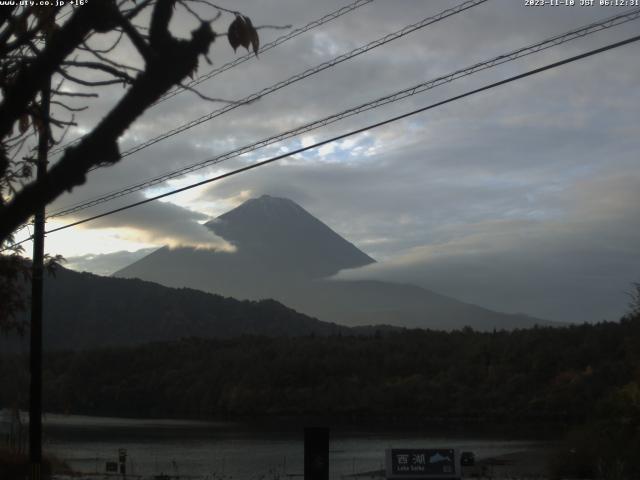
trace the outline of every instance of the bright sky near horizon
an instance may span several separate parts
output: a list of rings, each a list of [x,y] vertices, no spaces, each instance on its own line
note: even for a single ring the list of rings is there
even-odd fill
[[[417,116],[307,152],[260,169],[47,236],[47,252],[66,255],[72,267],[104,274],[118,269],[161,245],[218,245],[219,240],[199,225],[253,197],[267,194],[291,198],[378,261],[376,265],[344,274],[347,278],[378,278],[419,284],[437,292],[500,311],[525,313],[554,320],[579,321],[616,320],[626,309],[631,282],[640,281],[640,123],[640,65],[636,43],[438,108]],[[57,200],[49,210],[65,207],[222,153],[291,128],[621,12],[629,7],[573,6],[527,6],[525,0],[490,0],[313,76],[125,158],[120,164],[92,172],[86,185]],[[456,4],[462,1],[378,0],[306,33],[198,86],[206,96],[236,100]],[[230,161],[49,223],[49,228],[184,185],[426,105],[503,78],[638,34],[640,19],[474,75]],[[123,150],[224,106],[185,92],[149,110],[121,140]],[[346,1],[276,0],[261,3],[244,0],[230,6],[248,15],[256,25],[303,25],[350,2]],[[80,124],[68,139],[87,131],[122,93],[121,87],[108,90],[76,119]],[[241,48],[235,55],[224,38],[217,39],[209,53],[215,68],[245,53]],[[261,43],[266,44],[287,31],[260,29]],[[176,18],[174,31],[190,31],[185,19]],[[136,61],[133,51],[123,50],[122,60]],[[213,27],[224,31],[229,19],[222,19]],[[199,75],[213,68],[202,62]]]

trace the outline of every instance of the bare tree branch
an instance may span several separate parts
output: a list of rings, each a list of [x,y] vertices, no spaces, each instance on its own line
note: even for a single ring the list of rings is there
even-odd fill
[[[72,97],[95,98],[99,97],[100,96],[96,93],[72,92],[62,91],[63,90],[52,89],[52,93],[56,94],[55,95]]]
[[[121,79],[117,79],[94,81],[90,81],[78,78],[70,74],[63,69],[59,69],[55,71],[66,79],[74,83],[85,86],[92,87],[104,86],[117,84],[126,83],[127,81]],[[133,82],[128,82],[129,84]]]
[[[81,61],[64,61],[61,65],[67,66],[82,67],[95,70],[99,70],[103,71],[124,81],[127,83],[133,83],[133,78],[125,72],[118,69],[112,66],[103,64],[99,62]]]
[[[45,49],[36,57],[32,63],[20,70],[12,84],[7,86],[3,100],[0,104],[0,139],[9,133],[16,118],[18,118],[42,87],[43,83],[50,77],[64,59],[80,44],[91,29],[96,17],[103,13],[102,2],[91,2],[82,8],[75,10],[70,20],[59,30],[53,33]]]
[[[61,107],[68,111],[73,112],[78,112],[83,111],[88,109],[88,106],[80,107],[71,107],[63,103],[58,101],[52,100],[50,103]]]
[[[95,50],[86,47],[86,42],[82,48],[89,52],[93,56],[99,60],[104,63],[112,66],[116,68],[130,71],[138,73],[143,71],[142,69],[124,64],[113,60],[107,57],[101,53]]]
[[[185,84],[181,82],[180,87],[195,94],[200,98],[204,100],[212,102],[216,102],[230,104],[245,104],[248,102],[238,102],[236,101],[217,98],[207,96],[203,94],[196,89]]]
[[[118,36],[114,42],[109,46],[103,49],[93,48],[95,47],[90,47],[86,44],[89,39],[86,39],[78,49],[82,50],[86,50],[91,52],[103,54],[107,54],[113,51],[119,44],[124,35],[124,31],[118,31]]]
[[[155,42],[162,42],[162,54],[156,55],[147,63],[145,71],[136,78],[128,91],[103,120],[76,146],[67,149],[60,160],[43,176],[42,180],[28,185],[18,192],[7,206],[0,207],[0,241],[6,239],[19,225],[27,220],[32,213],[35,205],[52,201],[65,191],[69,191],[86,181],[86,174],[92,167],[116,163],[120,158],[117,140],[135,119],[168,90],[196,69],[199,56],[206,53],[216,36],[208,24],[203,24],[193,32],[190,40],[177,40],[167,31],[172,9],[168,9],[168,17],[166,6],[174,2],[160,2],[154,7],[155,33]],[[172,65],[171,69],[166,68],[167,64]]]
[[[119,25],[131,41],[142,57],[148,62],[152,61],[153,53],[146,41],[125,16],[120,15],[118,19]]]

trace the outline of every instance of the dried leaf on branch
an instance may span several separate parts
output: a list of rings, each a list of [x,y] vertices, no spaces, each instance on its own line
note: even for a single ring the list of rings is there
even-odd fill
[[[253,51],[256,56],[259,48],[259,36],[249,17],[239,14],[237,14],[235,19],[228,28],[228,39],[231,46],[235,52],[238,46],[242,46],[248,50],[251,45]]]

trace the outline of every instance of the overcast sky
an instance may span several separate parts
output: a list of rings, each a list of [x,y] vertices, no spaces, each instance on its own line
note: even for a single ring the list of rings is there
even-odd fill
[[[493,309],[567,321],[615,320],[626,310],[631,282],[640,281],[640,125],[640,66],[637,43],[486,92],[236,177],[47,237],[47,251],[66,255],[71,267],[107,274],[164,244],[229,248],[224,241],[209,234],[199,224],[261,194],[284,196],[295,201],[380,262],[370,267],[341,274],[348,278],[376,278],[415,283],[444,294]],[[251,142],[623,11],[623,7],[527,7],[522,0],[492,0],[376,49],[123,159],[120,165],[92,172],[86,185],[54,202],[54,210],[220,154]],[[199,86],[204,95],[235,100],[461,2],[451,1],[376,1],[286,43]],[[414,109],[499,79],[635,35],[640,21],[635,21],[469,77],[191,175],[144,192],[50,223],[54,226],[194,181]],[[149,110],[121,140],[122,150],[221,107],[185,92]],[[257,25],[303,25],[350,2],[346,1],[274,0],[266,2],[234,1],[229,7],[243,11]],[[69,138],[89,129],[122,92],[121,87],[106,91],[79,120],[80,126]],[[209,52],[215,68],[237,57],[223,37],[218,39]],[[286,32],[260,30],[263,45]],[[174,30],[185,32],[192,26],[178,18]],[[134,51],[122,50],[122,59],[137,61]],[[230,19],[225,17],[213,26],[223,32]],[[200,74],[212,69],[202,61]]]

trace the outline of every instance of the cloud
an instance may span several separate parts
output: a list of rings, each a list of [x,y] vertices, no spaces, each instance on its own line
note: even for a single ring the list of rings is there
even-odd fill
[[[562,193],[557,201],[566,208],[560,218],[551,221],[531,220],[501,220],[449,227],[448,240],[414,247],[395,258],[359,269],[341,272],[338,277],[346,279],[378,279],[414,283],[474,303],[504,311],[520,312],[561,321],[580,321],[617,320],[627,309],[627,292],[640,271],[640,233],[637,228],[640,223],[640,177],[612,177],[577,183],[572,190]]]
[[[66,258],[65,267],[78,271],[87,271],[99,275],[108,276],[155,251],[155,248],[141,249],[134,252],[126,251],[122,251],[106,254],[90,254],[79,256]]]
[[[172,203],[142,206],[83,227],[105,233],[105,242],[94,244],[96,254],[105,251],[108,231],[149,244],[219,245],[219,241],[198,224],[262,193],[290,197],[382,263],[387,276],[418,281],[444,293],[503,310],[520,310],[551,318],[613,318],[624,308],[626,283],[637,271],[637,238],[628,226],[638,224],[634,179],[638,174],[640,91],[637,87],[640,65],[631,45],[468,98],[341,142],[171,198]],[[74,203],[189,165],[328,115],[619,12],[619,8],[524,8],[521,2],[488,2],[365,54],[127,157],[115,166],[91,172],[87,184],[58,200],[54,208]],[[374,2],[272,50],[199,86],[203,94],[236,100],[342,53],[459,3],[453,0],[440,2]],[[366,113],[187,177],[180,184],[196,180],[417,108],[489,83],[635,34],[637,23],[633,22],[501,66]],[[221,107],[186,92],[147,111],[121,140],[122,150]],[[238,0],[233,7],[250,16],[255,24],[291,24],[298,27],[344,5],[340,0],[322,2],[283,0],[267,3]],[[122,89],[105,89],[92,108],[77,115],[80,130],[97,122]],[[237,57],[221,37],[210,50],[214,68]],[[260,30],[262,45],[281,35],[283,31]],[[107,205],[115,207],[143,197],[133,195]],[[202,61],[200,74],[213,68]],[[213,27],[222,32],[226,25],[222,21]]]
[[[114,231],[118,237],[135,242],[159,246],[180,247],[189,247],[233,251],[234,247],[201,224],[210,218],[201,213],[190,210],[168,202],[155,201],[150,203],[97,219],[80,226],[86,229],[100,229]],[[127,197],[127,201],[138,201],[144,198],[140,192]]]
[[[244,106],[125,159],[120,165],[94,173],[88,185],[76,191],[74,200],[90,192],[107,191],[188,164],[291,127],[444,73],[503,52],[507,46],[522,46],[617,11],[613,9],[540,9],[533,11],[512,4],[494,5],[488,3],[443,21],[271,95],[249,106]],[[217,97],[237,99],[325,60],[314,53],[319,43],[343,52],[454,5],[457,2],[417,3],[404,4],[402,9],[387,5],[369,5],[297,38],[200,86],[204,93]],[[184,93],[151,109],[129,129],[121,143],[124,149],[220,108],[220,104],[204,102],[191,93]],[[301,2],[282,1],[268,7],[251,2],[238,2],[234,8],[244,8],[257,25],[290,23],[299,26],[341,6],[340,2]],[[617,87],[599,81],[597,62],[591,62],[582,75],[556,81],[553,87],[525,86],[517,93],[531,105],[572,92],[589,96],[589,89],[601,92]],[[97,122],[122,88],[107,89],[88,111],[78,114],[79,130]],[[630,52],[620,51],[608,53],[606,61],[615,67],[607,70],[607,75],[629,75],[632,80],[637,72]],[[236,56],[222,38],[212,46],[211,55],[218,67]],[[550,58],[558,55],[552,50],[519,62],[519,66],[538,64],[541,57]],[[403,110],[422,104],[433,95],[427,94],[403,102]],[[282,31],[261,30],[262,44],[282,35]],[[495,74],[479,74],[478,79],[499,78],[512,69],[500,67]],[[363,124],[362,118],[341,122],[340,129]],[[439,87],[433,97],[445,96],[456,88]],[[599,44],[614,37],[614,33],[604,32],[596,37]],[[186,16],[181,20],[179,11],[175,29],[192,21]],[[505,105],[510,104],[509,93],[502,89],[500,96]],[[563,52],[578,50],[575,43],[558,48]],[[213,28],[224,29],[226,20],[222,20]],[[123,57],[136,57],[134,53],[124,51]],[[616,67],[627,59],[628,63],[624,69]],[[206,72],[210,67],[203,61],[202,70]],[[539,92],[534,101],[530,92]]]

